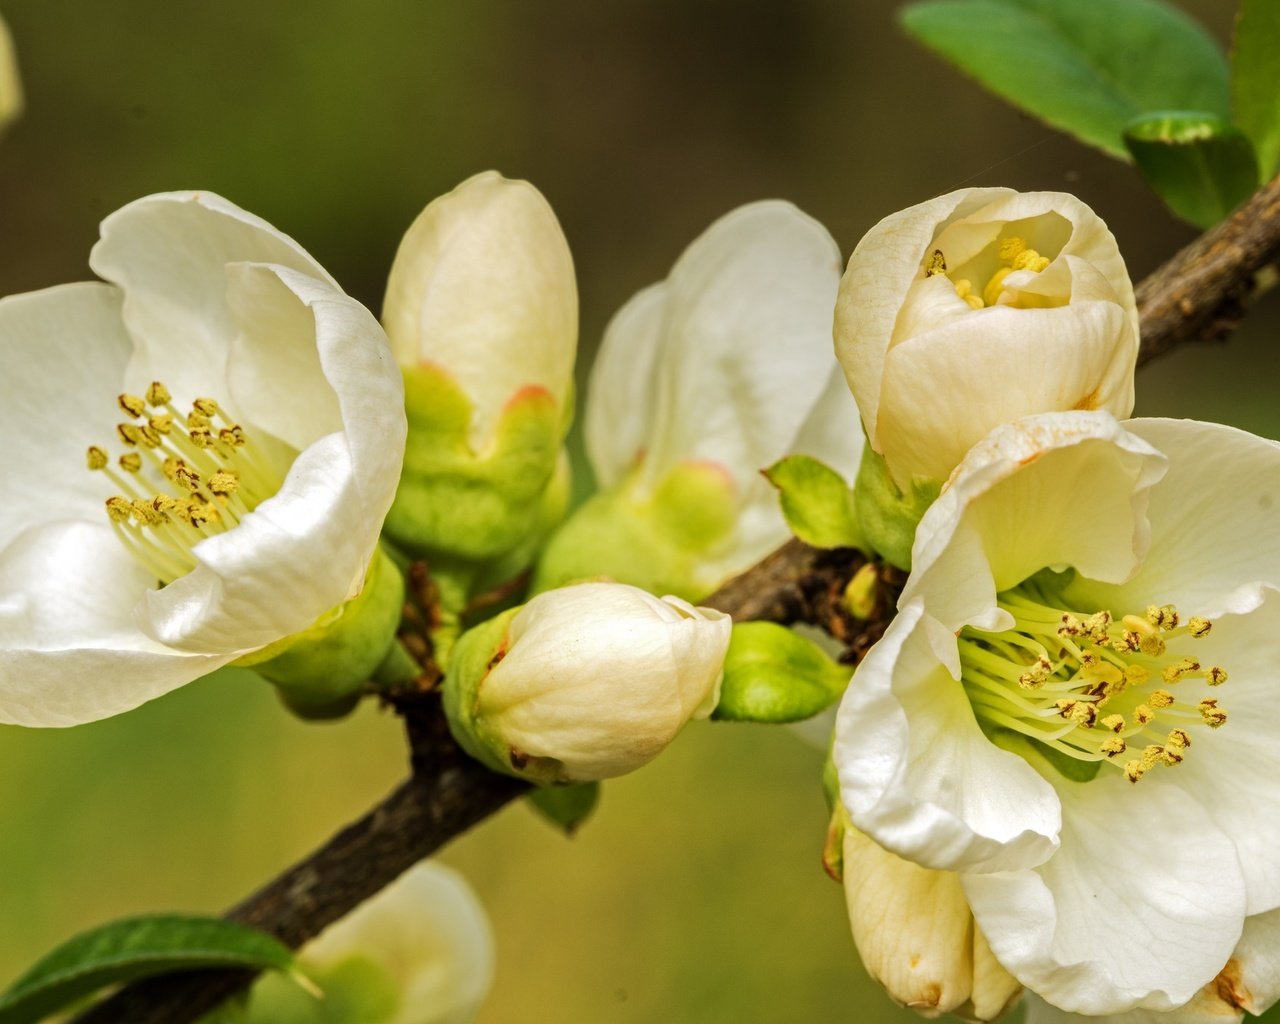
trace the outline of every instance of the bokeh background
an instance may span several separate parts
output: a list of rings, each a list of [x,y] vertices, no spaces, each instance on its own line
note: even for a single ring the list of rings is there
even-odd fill
[[[298,238],[349,290],[376,311],[399,235],[428,200],[486,167],[534,181],[558,212],[578,263],[584,371],[610,313],[637,289],[661,277],[684,246],[716,217],[746,200],[784,196],[825,222],[847,252],[879,217],[957,186],[984,184],[1076,191],[1109,221],[1137,280],[1192,237],[1142,186],[1132,171],[1013,111],[916,47],[896,28],[891,0],[297,0],[112,0],[7,0],[2,9],[15,37],[27,93],[27,112],[0,144],[0,294],[88,277],[86,258],[102,215],[147,192],[184,188],[216,190]],[[485,1023],[913,1021],[891,1005],[856,965],[839,890],[819,868],[825,813],[817,785],[819,755],[785,730],[696,725],[648,770],[608,785],[596,820],[569,841],[517,805],[455,843],[443,856],[469,876],[493,915],[500,967]],[[340,725],[306,726],[281,713],[269,689],[245,673],[221,673],[119,719],[61,732],[0,728],[0,984],[75,930],[127,913],[171,909],[218,911],[373,804],[406,770],[396,721],[370,707]],[[1139,412],[1224,420],[1272,437],[1280,436],[1275,337],[1280,310],[1273,294],[1226,346],[1180,351],[1139,374]],[[1226,43],[1235,4],[1190,0],[1181,4]]]

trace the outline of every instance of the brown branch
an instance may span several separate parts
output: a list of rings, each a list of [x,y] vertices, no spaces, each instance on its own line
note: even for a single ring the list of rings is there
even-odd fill
[[[526,788],[521,782],[492,773],[462,754],[447,732],[436,693],[398,699],[397,708],[405,716],[413,758],[413,775],[372,811],[229,912],[229,918],[257,927],[296,949],[423,858],[509,802]],[[1142,328],[1141,363],[1185,341],[1220,337],[1234,327],[1254,286],[1254,274],[1280,257],[1280,177],[1262,189],[1232,217],[1190,244],[1137,288]],[[722,588],[705,602],[742,620],[816,623],[844,642],[855,659],[882,633],[902,581],[892,570],[881,570],[879,608],[871,620],[855,620],[841,607],[844,585],[867,560],[855,551],[822,552],[794,540]],[[192,1021],[246,987],[254,976],[252,972],[223,970],[174,974],[132,984],[76,1019],[77,1024],[181,1024]]]
[[[1167,352],[1183,341],[1218,341],[1237,327],[1246,305],[1257,290],[1256,274],[1280,259],[1280,175],[1259,190],[1231,216],[1190,243],[1145,280],[1136,289],[1141,321],[1140,364]]]

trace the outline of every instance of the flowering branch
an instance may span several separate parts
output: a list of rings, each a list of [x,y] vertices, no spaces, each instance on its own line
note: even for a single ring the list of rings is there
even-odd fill
[[[490,772],[461,752],[448,732],[437,692],[402,695],[392,701],[405,720],[411,748],[412,776],[372,810],[310,855],[228,912],[228,918],[259,928],[296,948],[450,840],[526,791],[522,782]],[[1142,338],[1139,362],[1146,362],[1185,341],[1218,339],[1237,326],[1247,300],[1259,290],[1258,274],[1280,257],[1280,181],[1279,177],[1261,189],[1231,217],[1192,242],[1137,288]],[[846,645],[854,661],[879,637],[891,617],[902,578],[893,569],[881,571],[874,610],[868,618],[854,619],[840,604],[844,586],[867,559],[855,550],[821,551],[794,540],[722,588],[705,602],[741,621],[808,622],[822,627]],[[253,972],[220,970],[174,974],[135,983],[76,1018],[77,1024],[154,1024],[195,1020],[251,983]]]

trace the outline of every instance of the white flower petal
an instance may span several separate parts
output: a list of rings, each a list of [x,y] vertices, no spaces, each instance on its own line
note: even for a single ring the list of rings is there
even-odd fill
[[[1012,194],[1008,188],[958,190],[886,217],[868,232],[855,248],[841,281],[835,311],[835,347],[862,416],[869,438],[879,451],[877,411],[881,405],[880,391],[887,351],[901,307],[939,227],[975,211],[1000,196]]]
[[[1086,783],[1056,782],[1062,805],[1061,846],[1051,859],[1033,870],[962,876],[967,897],[997,959],[1028,988],[1064,1010],[1091,1015],[1113,1014],[1136,1008],[1166,1010],[1186,1004],[1226,963],[1241,933],[1245,912],[1244,883],[1233,845],[1192,797],[1173,786],[1132,785],[1115,772]]]
[[[400,999],[396,1012],[385,1024],[469,1024],[491,987],[494,968],[494,937],[483,907],[462,876],[445,866],[430,861],[421,863],[311,941],[299,954],[303,966],[333,967],[352,957],[367,958],[387,970],[399,987]]]
[[[140,633],[131,610],[154,583],[114,535],[105,520],[101,523],[55,522],[33,527],[12,540],[0,555],[0,722],[30,726],[68,726],[101,719],[133,708],[208,673],[230,660],[227,656],[192,655],[166,649]]]
[[[159,641],[184,650],[222,652],[253,649],[306,628],[320,616],[358,593],[378,539],[382,513],[389,507],[397,485],[406,432],[401,379],[376,320],[355,301],[315,279],[280,268],[254,268],[239,282],[275,280],[278,284],[246,293],[269,297],[268,326],[290,325],[282,339],[296,355],[306,347],[302,311],[307,313],[324,386],[317,399],[336,403],[343,431],[317,439],[297,457],[277,495],[263,502],[235,528],[201,542],[193,551],[199,563],[194,571],[146,597],[146,627]],[[273,422],[287,433],[314,430],[326,421],[298,409],[292,398]],[[239,339],[244,357],[253,360],[248,348],[259,339],[254,332]],[[285,369],[289,358],[261,363],[268,369]],[[261,393],[247,392],[247,404],[260,406]],[[312,365],[307,370],[313,387],[321,387]],[[238,309],[246,324],[253,321],[251,310]],[[292,295],[297,309],[286,315],[288,295]]]
[[[997,428],[967,454],[938,500],[929,508],[918,527],[912,557],[913,572],[902,594],[903,603],[922,596],[930,614],[952,631],[967,623],[987,630],[1008,628],[1007,617],[995,608],[995,596],[1043,568],[1072,566],[1091,578],[1121,581],[1133,572],[1147,547],[1146,501],[1151,487],[1164,471],[1165,459],[1158,451],[1125,430],[1106,412],[1045,413]]]
[[[1080,593],[1094,600],[1140,609],[1151,603],[1175,603],[1185,615],[1215,616],[1226,611],[1246,611],[1257,603],[1255,582],[1280,583],[1280,531],[1274,527],[1280,511],[1280,444],[1221,424],[1169,419],[1133,419],[1123,426],[1164,453],[1170,462],[1167,475],[1152,492],[1148,512],[1151,525],[1151,548],[1140,573],[1122,587],[1080,586]]]
[[[1229,998],[1252,1014],[1259,1015],[1270,1009],[1280,998],[1280,909],[1249,917],[1246,921],[1243,935],[1221,977],[1230,984]]]
[[[443,367],[454,376],[475,404],[473,432],[478,444],[487,438],[504,405],[523,387],[541,387],[562,403],[572,380],[578,328],[577,292],[571,253],[557,219],[544,197],[531,184],[485,171],[429,204],[405,234],[389,276],[382,317],[397,360],[406,367],[429,363]]]
[[[978,726],[964,690],[931,650],[919,602],[902,607],[892,624],[859,667],[839,709],[833,757],[839,772],[842,799],[854,824],[887,850],[934,869],[990,872],[1041,864],[1057,847],[1059,808],[1054,790],[1021,757],[993,746]]]
[[[686,249],[667,278],[668,298],[658,370],[658,393],[651,450],[643,472],[652,485],[683,460],[705,460],[725,466],[743,491],[767,467],[788,451],[825,386],[834,357],[830,339],[831,313],[840,273],[838,247],[821,225],[786,202],[766,201],[743,206],[720,219]]]
[[[86,468],[86,449],[93,444],[107,446],[116,440],[114,425],[124,417],[116,403],[132,346],[120,319],[120,292],[100,283],[81,283],[0,299],[0,351],[6,366],[5,398],[0,404],[0,435],[10,439],[0,466],[0,489],[6,498],[0,505],[0,550],[30,523],[82,517],[106,524],[103,502],[115,492],[110,481]]]
[[[1213,983],[1203,989],[1189,1002],[1178,1008],[1166,1011],[1139,1009],[1101,1016],[1089,1016],[1062,1011],[1031,993],[1025,999],[1026,1011],[1025,1024],[1237,1024],[1242,1018],[1241,1011],[1222,999],[1217,993]]]
[[[584,418],[584,434],[588,457],[600,488],[618,485],[642,458],[653,432],[657,383],[656,375],[669,288],[664,282],[641,290],[619,309],[607,326],[589,379]]]
[[[1051,309],[1017,309],[999,305],[959,319],[933,331],[915,335],[889,350],[884,366],[878,434],[882,450],[893,451],[895,478],[904,486],[914,477],[942,481],[994,424],[1012,421],[1047,410],[1100,407],[1095,390],[1116,358],[1115,340],[1124,318],[1121,308],[1113,302],[1074,303]],[[961,357],[963,350],[982,353],[982,359]],[[992,366],[1000,367],[1000,378],[992,379]],[[1125,416],[1128,408],[1106,410]],[[1025,343],[1029,335],[1037,340],[1033,347]],[[975,415],[975,402],[981,402],[981,415]],[[945,382],[931,387],[927,382]]]
[[[298,244],[266,222],[209,191],[154,194],[135,201],[104,219],[100,239],[90,254],[90,267],[105,279],[120,286],[125,294],[123,319],[138,345],[127,376],[133,387],[145,387],[151,380],[163,380],[181,405],[200,395],[218,397],[225,387],[229,342],[237,331],[226,299],[226,264],[241,261],[272,263],[286,266],[333,284],[332,279]]]

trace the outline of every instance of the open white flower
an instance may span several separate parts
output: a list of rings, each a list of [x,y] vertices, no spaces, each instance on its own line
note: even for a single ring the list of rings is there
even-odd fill
[[[602,493],[571,518],[543,559],[543,587],[598,574],[697,599],[781,544],[789,535],[772,488],[759,472],[788,453],[810,454],[852,477],[861,451],[856,415],[832,352],[829,327],[840,273],[839,248],[821,225],[786,202],[766,201],[742,206],[718,220],[686,249],[665,281],[642,290],[620,309],[609,325],[589,382],[585,414],[586,447]]]
[[[659,598],[627,584],[595,582],[564,587],[539,594],[522,607],[503,614],[464,635],[453,650],[446,679],[445,705],[454,734],[466,750],[492,768],[541,783],[583,782],[618,776],[639,768],[659,754],[692,718],[707,718],[717,704],[731,628],[730,617],[713,609],[697,608],[675,597]]]
[[[0,428],[11,440],[0,474],[5,501],[0,513],[0,721],[39,726],[72,725],[124,711],[301,630],[360,593],[398,477],[405,431],[400,377],[381,329],[370,313],[344,293],[297,244],[264,222],[210,193],[172,193],[142,198],[107,218],[90,264],[108,282],[66,285],[0,300],[0,348],[6,399],[0,405]]]
[[[254,984],[244,1016],[247,1024],[277,1024],[280,1020],[355,1021],[382,1024],[470,1024],[491,988],[494,968],[494,943],[491,927],[480,901],[462,876],[444,865],[429,861],[419,864],[303,947],[298,956],[299,970],[314,981],[324,996],[319,1001],[286,976],[270,973]]]
[[[1277,638],[1280,634],[1280,538],[1273,515],[1280,498],[1280,445],[1226,427],[1174,420],[1134,420],[1121,425],[1103,412],[1044,414],[999,428],[970,452],[920,524],[899,615],[860,668],[839,712],[835,753],[843,801],[855,826],[888,850],[928,868],[958,872],[973,914],[1001,965],[1030,990],[1061,1010],[1094,1016],[1181,1008],[1228,968],[1246,922],[1280,907],[1280,748],[1275,744]],[[1266,1006],[1275,995],[1258,990],[1254,1002]]]
[[[872,449],[885,458],[896,485],[905,491],[913,480],[944,481],[968,449],[997,425],[1041,412],[1100,408],[1122,418],[1132,411],[1134,370],[1138,347],[1138,320],[1132,288],[1114,238],[1094,212],[1073,196],[1057,193],[1018,193],[1006,188],[970,188],[953,192],[894,214],[877,224],[856,247],[841,282],[835,317],[836,349],[857,402]]]

